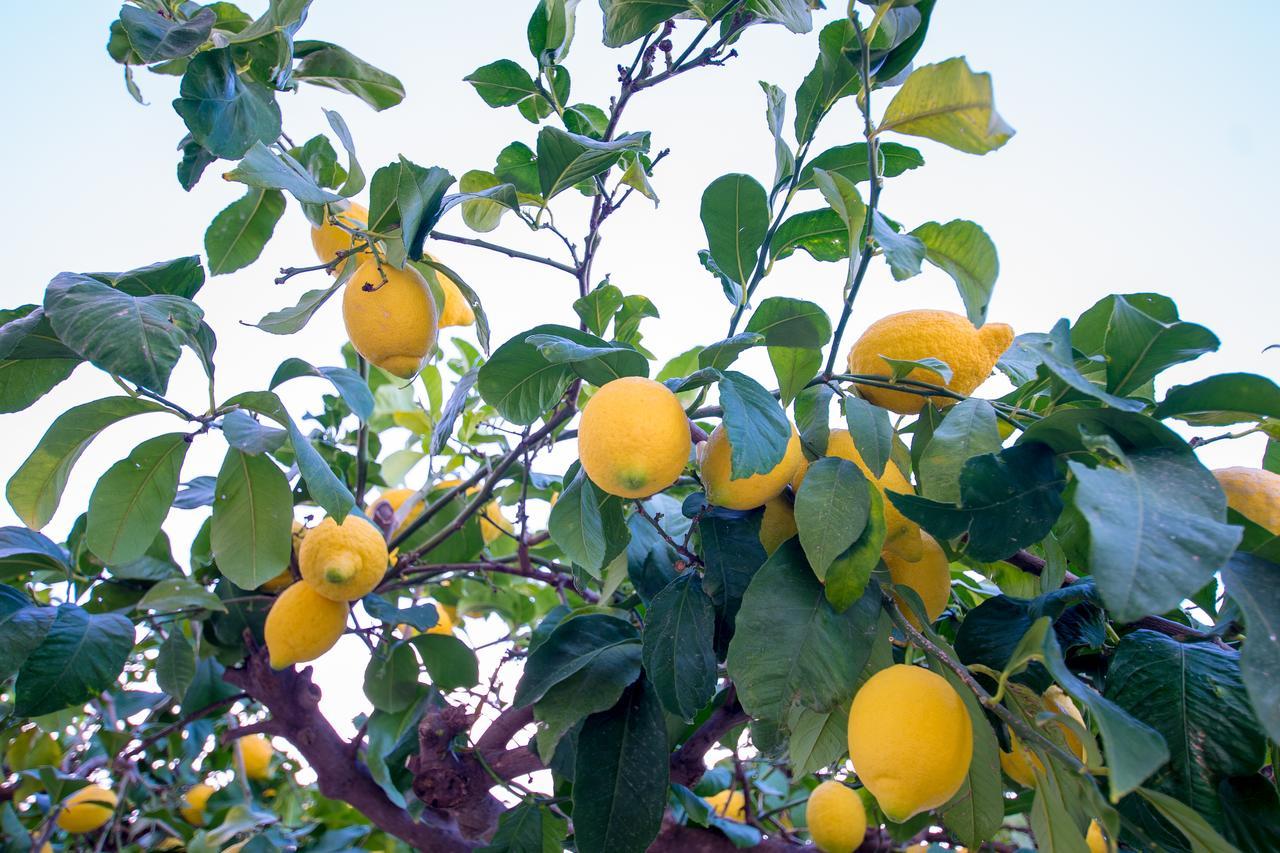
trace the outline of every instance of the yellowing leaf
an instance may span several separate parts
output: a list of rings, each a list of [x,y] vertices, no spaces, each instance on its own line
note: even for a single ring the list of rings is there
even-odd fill
[[[1004,122],[995,109],[990,74],[974,73],[961,56],[934,65],[922,66],[912,73],[886,110],[877,132],[896,131],[903,134],[926,137],[967,153],[984,154],[1002,147],[1016,132]]]

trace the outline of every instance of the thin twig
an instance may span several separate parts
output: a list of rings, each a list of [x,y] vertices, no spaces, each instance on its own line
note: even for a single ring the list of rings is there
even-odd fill
[[[572,275],[577,275],[577,269],[572,266],[559,262],[547,257],[535,255],[479,239],[464,237],[434,231],[430,233],[430,238],[481,248],[500,253],[512,258],[525,260],[549,266]]]

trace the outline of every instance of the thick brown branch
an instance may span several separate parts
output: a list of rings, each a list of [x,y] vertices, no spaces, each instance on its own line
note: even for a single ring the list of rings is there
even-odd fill
[[[271,668],[266,650],[258,647],[247,631],[245,640],[250,652],[242,667],[225,671],[224,679],[267,708],[271,716],[262,727],[267,733],[287,739],[296,747],[316,774],[318,789],[324,796],[349,803],[383,831],[402,840],[416,849],[457,853],[468,853],[474,846],[462,838],[453,823],[429,812],[420,823],[390,800],[363,764],[353,758],[350,744],[341,738],[317,708],[321,693],[311,678],[311,669],[275,671]]]
[[[706,720],[673,754],[670,763],[670,779],[673,784],[692,786],[706,773],[705,755],[724,735],[734,728],[747,722],[749,718],[736,699],[736,691],[731,686],[725,702],[710,715]]]

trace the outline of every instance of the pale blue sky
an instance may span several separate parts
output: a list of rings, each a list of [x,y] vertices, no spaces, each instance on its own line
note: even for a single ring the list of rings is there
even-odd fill
[[[966,217],[984,226],[999,248],[1002,269],[990,315],[1023,331],[1046,331],[1061,315],[1073,318],[1106,293],[1156,289],[1176,298],[1184,318],[1210,326],[1224,341],[1221,351],[1168,374],[1179,382],[1230,369],[1279,374],[1280,351],[1261,352],[1276,341],[1275,200],[1280,197],[1280,172],[1273,159],[1280,127],[1273,52],[1280,34],[1280,10],[1268,0],[1232,3],[1222,15],[1190,2],[1088,5],[1026,0],[940,0],[921,63],[965,54],[974,69],[993,73],[998,110],[1019,133],[1004,149],[980,159],[907,137],[925,153],[927,167],[887,183],[882,209],[907,225]],[[190,195],[174,180],[175,145],[185,131],[170,107],[177,79],[139,75],[149,107],[133,104],[103,46],[117,5],[85,1],[28,5],[7,16],[0,42],[11,75],[0,152],[11,202],[0,242],[7,272],[3,306],[40,301],[45,284],[58,271],[117,270],[202,251],[202,234],[213,215],[241,192],[218,179],[218,165]],[[724,172],[745,171],[767,182],[774,166],[758,79],[793,90],[812,65],[817,39],[765,26],[749,31],[726,68],[699,70],[634,99],[622,127],[652,131],[655,148],[673,149],[654,177],[660,209],[637,197],[608,222],[597,270],[628,292],[645,292],[664,313],[661,321],[647,321],[647,344],[662,358],[723,336],[729,308],[694,256],[704,244],[697,205],[705,185]],[[471,168],[491,168],[495,154],[510,140],[532,141],[537,130],[511,110],[490,111],[460,78],[502,56],[529,62],[524,36],[529,0],[441,2],[317,0],[302,36],[336,41],[404,80],[406,104],[378,115],[353,98],[314,88],[282,98],[286,130],[298,141],[325,128],[321,105],[343,112],[368,173],[401,153],[420,164],[446,166],[457,176]],[[298,336],[280,339],[242,325],[320,285],[320,277],[277,287],[271,281],[278,267],[313,262],[305,222],[292,203],[263,259],[245,271],[211,280],[198,298],[219,336],[219,397],[265,386],[278,362],[291,355],[334,365],[344,335],[335,303]],[[573,282],[561,273],[446,244],[437,252],[480,292],[499,342],[539,322],[572,321]],[[75,403],[119,392],[103,375],[82,366],[71,380],[23,414],[0,416],[0,470],[6,480],[54,416]],[[951,280],[936,270],[899,284],[877,265],[862,291],[846,342],[883,313],[915,307],[962,309]],[[80,461],[49,534],[63,536],[102,471],[144,437],[177,425],[149,415],[107,432]],[[616,86],[611,68],[633,54],[599,46],[599,7],[584,0],[570,64],[576,100],[605,104]],[[796,256],[780,265],[760,291],[813,299],[837,315],[843,267]],[[362,645],[328,656],[320,674],[337,719],[350,718],[361,702],[338,688],[350,666],[364,666]],[[815,150],[856,140],[860,124],[848,100],[825,124]],[[1202,453],[1210,466],[1259,463],[1261,442],[1214,443]],[[193,407],[204,405],[200,368],[188,357],[175,375],[173,396]],[[493,238],[540,253],[556,253],[555,239],[507,223]],[[183,475],[214,473],[225,446],[207,436],[194,446]],[[176,512],[169,526],[178,555],[185,554],[199,514]],[[285,400],[298,412],[318,403],[319,383],[290,383]],[[586,209],[579,199],[556,204],[560,223],[580,235]],[[763,356],[748,362],[762,379],[772,379]],[[793,210],[821,206],[813,193]],[[445,229],[464,233],[455,213]],[[682,45],[692,25],[682,25],[675,38]],[[15,523],[4,503],[0,523]]]

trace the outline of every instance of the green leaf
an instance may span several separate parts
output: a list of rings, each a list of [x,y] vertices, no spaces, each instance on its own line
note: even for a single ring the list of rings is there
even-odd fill
[[[89,499],[86,543],[91,551],[109,565],[128,563],[142,556],[158,534],[176,495],[182,465],[190,445],[187,435],[179,432],[157,436],[140,444],[124,459],[116,463],[99,479]]]
[[[880,609],[880,591],[874,587],[846,612],[838,613],[825,599],[823,588],[808,565],[798,543],[792,540],[779,547],[752,579],[738,613],[735,633],[729,648],[727,666],[744,709],[754,718],[779,722],[787,720],[791,709],[797,705],[819,712],[829,712],[851,699],[861,672],[870,655]]]
[[[620,499],[603,491],[593,484],[580,467],[577,474],[564,490],[549,516],[548,527],[552,540],[576,564],[598,578],[603,567],[625,549],[629,535]]]
[[[538,348],[539,353],[549,362],[556,364],[569,364],[575,373],[593,385],[602,386],[616,379],[628,376],[648,377],[648,361],[640,352],[629,346],[601,341],[599,345],[581,343],[562,335],[538,334],[527,337],[526,342]],[[579,338],[586,338],[585,334],[579,332]]]
[[[758,538],[762,511],[740,512],[711,507],[704,510],[698,522],[698,530],[704,563],[703,588],[712,600],[717,612],[716,642],[718,651],[723,653],[735,629],[736,616],[749,583],[768,556]]]
[[[921,455],[917,467],[923,496],[929,499],[949,503],[957,503],[961,500],[959,481],[960,474],[967,461],[976,456],[997,453],[1002,449],[995,410],[987,401],[972,397],[948,409],[941,424],[936,427],[930,440]]]
[[[1107,674],[1106,697],[1163,735],[1171,755],[1163,773],[1155,778],[1150,787],[1178,798],[1215,824],[1220,822],[1221,811],[1216,788],[1220,778],[1252,774],[1263,763],[1267,738],[1257,725],[1241,675],[1238,653],[1204,643],[1183,643],[1150,630],[1139,630],[1125,636],[1117,646]]]
[[[604,16],[604,43],[606,47],[614,48],[623,46],[640,38],[651,31],[659,24],[691,8],[690,0],[600,0]]]
[[[151,611],[161,613],[192,609],[201,609],[216,612],[226,612],[226,607],[216,594],[192,579],[183,576],[160,580],[151,587],[134,608],[140,612]]]
[[[118,613],[92,614],[70,603],[57,607],[54,620],[42,643],[27,658],[20,669],[15,687],[14,714],[20,717],[35,717],[84,703],[115,684],[134,645],[134,625],[129,619]]]
[[[123,272],[111,273],[89,273],[91,277],[133,296],[170,295],[193,299],[205,282],[205,274],[198,254],[159,262]]]
[[[462,202],[462,213],[465,224],[474,231],[483,233],[495,230],[498,226],[504,213],[509,209],[507,205],[484,198],[473,198]],[[459,189],[466,194],[477,193],[502,186],[503,182],[494,174],[480,170],[471,170],[463,174],[459,182]]]
[[[1173,417],[1198,426],[1223,425],[1260,420],[1264,418],[1280,418],[1280,386],[1270,379],[1256,374],[1244,373],[1227,373],[1212,376],[1188,385],[1178,385],[1170,389],[1155,411],[1155,417],[1162,419]]]
[[[120,13],[120,23],[128,37],[129,45],[143,63],[148,64],[190,56],[207,40],[216,21],[216,15],[212,9],[200,8],[187,20],[177,20],[159,13],[130,6],[122,6]]]
[[[1029,443],[970,458],[960,470],[960,505],[935,502],[923,497],[886,492],[886,496],[900,512],[940,540],[952,540],[966,534],[968,538],[964,548],[967,554],[977,560],[989,562],[1000,560],[1047,536],[1063,508],[1061,495],[1066,483],[1058,470],[1055,454],[1042,444]]]
[[[931,668],[943,675],[964,702],[970,720],[973,736],[973,750],[966,778],[959,791],[942,809],[943,823],[967,846],[976,850],[1002,827],[1004,815],[1004,799],[1000,773],[999,748],[993,729],[975,695],[952,670],[931,656]],[[944,645],[943,648],[955,659],[954,652]]]
[[[861,89],[858,68],[851,59],[858,50],[857,36],[849,19],[840,19],[824,26],[819,36],[819,56],[814,67],[804,79],[795,94],[796,114],[794,129],[797,142],[802,145],[812,140],[820,122],[837,101]]]
[[[0,574],[21,574],[36,571],[46,571],[69,572],[69,556],[63,548],[41,534],[23,527],[15,526],[0,527]]]
[[[342,285],[341,280],[327,288],[317,289],[304,293],[295,306],[266,314],[254,326],[271,334],[284,335],[293,334],[304,328],[309,320]]]
[[[1105,340],[1105,351],[1107,358],[1107,387],[1110,392],[1123,396],[1136,392],[1162,371],[1173,365],[1192,360],[1205,353],[1217,350],[1220,341],[1207,329],[1198,325],[1179,321],[1164,322],[1138,309],[1122,296],[1116,296]]]
[[[1129,621],[1177,607],[1184,598],[1194,594],[1226,563],[1240,540],[1241,529],[1225,524],[1225,500],[1211,473],[1190,452],[1159,448],[1131,453],[1114,467],[1100,466],[1092,469],[1079,460],[1068,463],[1076,482],[1072,502],[1089,527],[1089,565],[1108,609],[1116,620]]]
[[[30,406],[67,378],[81,362],[77,357],[69,359],[0,360],[0,414],[19,412]]]
[[[364,673],[363,689],[365,695],[376,710],[394,714],[403,711],[415,702],[419,694],[419,663],[410,644],[384,635],[383,640],[374,647]]]
[[[15,309],[6,310],[0,309],[0,358],[17,360],[52,359],[78,359],[77,353],[59,340],[44,309],[33,305],[25,305]]]
[[[820,210],[808,211],[794,215],[782,222],[770,244],[770,258],[776,260],[789,257],[798,249],[804,249],[814,260],[833,262],[849,257],[849,235],[847,226],[837,213],[828,207]]]
[[[0,585],[0,677],[7,680],[17,672],[31,653],[40,646],[55,620],[57,608],[36,606],[25,593],[12,587]]]
[[[220,275],[242,269],[257,260],[273,232],[286,207],[284,195],[277,190],[251,189],[243,197],[222,210],[212,221],[205,233],[204,243],[211,274]]]
[[[883,475],[886,466],[890,461],[893,446],[894,432],[887,410],[875,406],[860,398],[849,396],[844,398],[843,405],[846,423],[854,445],[873,476],[878,478]]]
[[[775,158],[775,172],[773,184],[775,194],[794,174],[795,157],[783,136],[787,98],[783,89],[760,80],[761,87],[766,97],[766,123],[774,140]]]
[[[407,256],[413,260],[421,260],[423,256],[423,243],[443,212],[444,194],[454,181],[453,176],[446,170],[439,167],[424,168],[412,163],[402,156],[399,160],[400,175],[397,187],[396,205],[401,229],[401,237]]]
[[[174,628],[160,646],[154,669],[158,686],[172,698],[181,701],[195,676],[196,664],[194,649],[181,631]]]
[[[822,152],[807,163],[801,170],[795,191],[816,189],[815,169],[839,174],[852,182],[869,181],[867,145],[864,141],[831,148]],[[880,157],[880,175],[884,178],[896,177],[907,171],[924,166],[924,159],[920,152],[913,148],[893,142],[882,142],[877,146]]]
[[[1249,776],[1226,779],[1219,783],[1219,795],[1224,815],[1225,834],[1228,839],[1244,850],[1266,850],[1280,848],[1280,797],[1274,784],[1266,777],[1259,773]]]
[[[462,79],[466,82],[471,83],[487,105],[494,108],[514,105],[527,98],[539,94],[538,87],[529,73],[517,63],[508,59],[502,59],[479,68]]]
[[[1248,631],[1240,661],[1244,681],[1257,716],[1273,740],[1280,741],[1280,567],[1249,554],[1235,553],[1221,572],[1228,593],[1244,613]]]
[[[238,75],[231,47],[203,51],[192,58],[182,78],[179,98],[173,102],[173,107],[183,119],[193,138],[212,154],[225,159],[238,160],[255,142],[272,143],[279,137],[281,130],[281,115],[272,90],[262,83]]]
[[[714,697],[717,679],[717,669],[714,645],[715,612],[713,603],[702,587],[700,578],[693,572],[686,572],[675,579],[649,602],[643,636],[643,660],[646,673],[666,710],[688,722]]]
[[[654,688],[643,680],[627,690],[617,707],[588,717],[578,737],[573,790],[573,811],[576,848],[583,853],[643,853],[658,834],[666,806],[669,777],[669,756],[663,710]]]
[[[1171,796],[1155,790],[1141,788],[1137,790],[1138,795],[1154,806],[1164,818],[1176,827],[1190,842],[1193,853],[1241,853],[1238,849],[1224,840],[1208,823],[1203,816],[1190,807]]]
[[[867,492],[869,500],[868,519],[865,527],[857,539],[833,561],[823,580],[826,598],[837,611],[842,613],[862,597],[875,569],[880,562],[887,531],[884,515],[884,501],[878,489],[869,488]]]
[[[847,242],[850,248],[848,270],[846,274],[845,288],[851,287],[863,246],[866,209],[853,183],[839,174],[818,170],[814,172],[817,185],[826,201],[844,223],[847,230]]]
[[[599,336],[603,335],[614,315],[623,304],[623,295],[620,289],[606,281],[599,285],[585,296],[574,301],[573,308],[589,331]]]
[[[221,420],[222,434],[231,447],[252,455],[274,452],[283,447],[288,440],[288,433],[284,430],[273,428],[263,424],[246,412],[236,410],[227,413]]]
[[[723,422],[729,438],[731,453],[731,478],[738,479],[773,470],[783,459],[792,434],[792,427],[780,405],[760,384],[745,374],[734,371],[725,371],[718,383],[721,403],[724,409]]]
[[[965,59],[959,56],[940,63],[915,68],[887,108],[876,132],[891,131],[928,138],[967,153],[984,154],[1003,146],[1015,133],[995,111],[990,74],[972,72]]]
[[[1065,386],[1087,396],[1101,401],[1114,408],[1129,412],[1139,412],[1145,407],[1143,403],[1110,394],[1084,376],[1075,366],[1069,322],[1063,317],[1041,341],[1027,343],[1026,348],[1041,360],[1037,372],[1042,368],[1057,381],[1055,386]],[[1062,393],[1060,387],[1055,389],[1055,397]]]
[[[298,377],[311,376],[325,379],[331,382],[342,398],[356,415],[362,420],[366,421],[373,415],[374,401],[367,381],[354,371],[344,367],[314,367],[303,359],[289,358],[280,364],[270,382],[269,389],[273,390],[285,382]]]
[[[642,648],[634,643],[625,643],[611,646],[592,658],[581,669],[552,686],[535,704],[534,715],[540,726],[537,733],[537,747],[540,755],[552,757],[564,736],[589,715],[610,709],[618,702],[626,688],[640,677]]]
[[[793,706],[786,725],[790,733],[787,756],[797,777],[808,775],[837,761],[847,752],[847,728],[849,712],[849,702],[827,712],[817,712],[800,705]]]
[[[857,541],[867,526],[870,509],[869,487],[866,478],[858,467],[848,460],[835,457],[825,457],[817,460],[809,467],[795,501],[795,518],[801,545],[817,580],[825,580],[828,569],[838,556]]]
[[[282,190],[287,191],[302,203],[319,204],[341,201],[341,197],[322,188],[304,165],[286,152],[274,153],[260,142],[255,142],[236,168],[224,174],[224,179],[239,182],[253,188]]]
[[[511,422],[524,425],[531,424],[549,411],[560,399],[575,376],[570,364],[550,362],[526,339],[532,335],[545,334],[560,335],[571,339],[584,333],[562,326],[549,324],[535,327],[516,335],[496,349],[492,355],[480,368],[477,381],[477,389],[484,401],[495,408],[501,416]]]
[[[9,480],[6,493],[8,500],[16,515],[31,529],[38,530],[44,527],[55,513],[72,468],[83,452],[102,430],[120,420],[140,414],[166,411],[163,406],[144,399],[129,397],[110,397],[73,407],[55,419],[34,450]]]
[[[88,277],[71,273],[61,273],[52,280],[46,289],[44,307],[53,329],[61,340],[73,342],[76,353],[107,373],[113,373],[159,393],[166,392],[169,377],[181,353],[182,346],[191,340],[204,316],[202,310],[188,299],[167,295],[135,297]]]
[[[553,127],[544,127],[539,133],[537,140],[537,166],[541,195],[547,200],[580,183],[608,171],[625,151],[648,151],[649,132],[630,133],[608,142],[597,141],[589,137],[566,132]]]
[[[698,355],[698,364],[701,369],[723,370],[730,366],[743,351],[763,344],[764,336],[760,334],[748,332],[743,332],[704,347]]]
[[[339,192],[344,197],[348,198],[354,195],[364,188],[366,181],[365,175],[357,159],[353,140],[350,131],[340,114],[333,110],[323,109],[326,118],[348,154],[347,177]]]
[[[765,190],[754,178],[743,174],[729,174],[717,178],[706,189],[701,198],[700,216],[707,239],[711,257],[720,271],[735,283],[745,286],[751,282],[757,263],[757,257],[769,226],[769,207]]]
[[[292,497],[288,481],[275,463],[266,455],[249,455],[233,448],[228,451],[218,476],[212,519],[212,549],[220,572],[235,584],[245,589],[254,589],[277,575],[289,564],[291,547]]]
[[[478,853],[562,853],[567,832],[567,822],[551,812],[549,808],[530,801],[524,801],[499,815],[497,828],[490,842],[479,849]],[[563,0],[559,2],[563,9]]]
[[[597,665],[597,660],[603,657],[613,659],[610,668],[626,664],[619,656],[633,656],[639,661],[641,639],[635,628],[623,620],[601,613],[588,613],[566,619],[558,624],[547,638],[530,653],[513,700],[513,707],[522,708],[541,700],[551,688],[581,671]]]
[[[810,301],[784,297],[770,297],[761,302],[747,323],[746,331],[763,335],[763,342],[767,346],[814,348],[825,346],[831,336],[830,321],[821,307]]]
[[[295,54],[306,53],[293,71],[293,78],[355,96],[378,112],[396,105],[403,100],[405,93],[403,85],[398,78],[365,62],[340,46],[323,42],[300,41],[295,44]]]
[[[895,280],[901,281],[919,274],[926,252],[925,246],[920,239],[910,234],[903,234],[878,211],[874,211],[872,219],[871,235],[876,244],[880,246],[884,258],[890,266]]]
[[[927,260],[945,272],[955,281],[965,306],[968,319],[976,326],[981,326],[986,320],[988,306],[999,271],[998,257],[994,243],[982,228],[971,221],[956,219],[946,223],[926,222],[910,232],[923,243]]]
[[[819,372],[822,366],[822,353],[820,349],[814,348],[782,347],[768,347],[769,359],[779,383],[779,397],[783,405],[789,404],[796,396]]]

